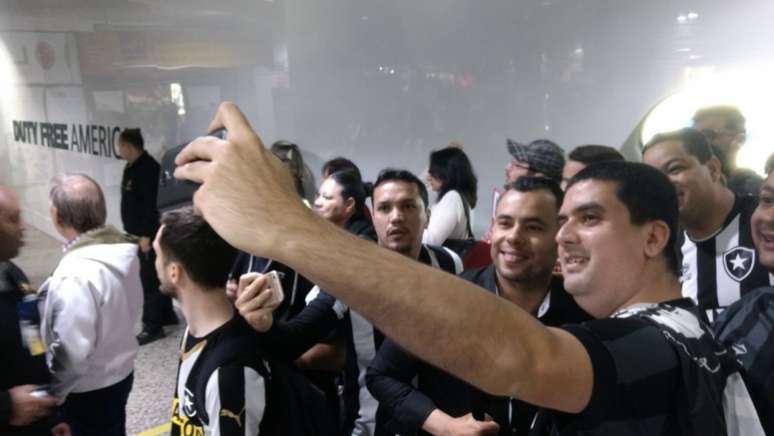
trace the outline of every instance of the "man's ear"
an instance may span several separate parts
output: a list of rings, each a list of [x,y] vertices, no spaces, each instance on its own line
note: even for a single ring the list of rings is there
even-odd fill
[[[58,227],[60,222],[58,214],[58,210],[54,205],[50,205],[49,212],[52,221],[55,227]]]
[[[671,234],[669,226],[663,221],[659,220],[655,220],[648,223],[644,226],[646,239],[644,249],[644,254],[649,258],[655,258],[662,254],[668,243]]]
[[[180,284],[182,280],[185,273],[180,263],[173,261],[171,261],[168,265],[169,269],[170,267],[169,274],[169,278],[172,283],[176,286]]]
[[[703,164],[708,168],[713,182],[719,181],[723,175],[722,172],[722,166],[718,158],[713,155]]]

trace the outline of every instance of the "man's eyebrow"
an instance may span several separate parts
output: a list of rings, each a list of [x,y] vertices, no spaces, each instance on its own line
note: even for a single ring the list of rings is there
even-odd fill
[[[578,214],[591,211],[601,212],[605,210],[601,204],[592,201],[587,203],[582,204],[574,208],[568,213],[560,213],[558,218],[565,218],[569,215],[574,214]]]

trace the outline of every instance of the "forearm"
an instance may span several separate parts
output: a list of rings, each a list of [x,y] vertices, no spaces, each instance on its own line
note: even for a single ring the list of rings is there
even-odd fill
[[[488,392],[498,395],[522,396],[522,381],[534,377],[539,366],[534,360],[546,355],[546,347],[551,344],[552,333],[530,315],[465,281],[359,239],[319,219],[304,216],[300,213],[288,218],[289,223],[299,234],[282,242],[270,255],[288,264],[371,320],[374,325],[413,354]],[[338,252],[337,269],[305,253]],[[475,317],[470,309],[475,307]],[[445,301],[454,304],[438,304]]]

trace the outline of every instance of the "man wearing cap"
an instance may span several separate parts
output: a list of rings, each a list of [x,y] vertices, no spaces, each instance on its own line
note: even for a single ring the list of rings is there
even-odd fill
[[[513,159],[505,166],[506,178],[506,183],[510,184],[516,181],[520,176],[542,176],[553,180],[557,183],[561,183],[562,177],[562,171],[565,163],[564,152],[557,144],[547,139],[537,139],[525,145],[507,138],[507,148]]]
[[[564,151],[555,143],[547,139],[537,139],[525,145],[510,139],[506,138],[507,148],[513,159],[505,167],[506,180],[504,185],[509,185],[515,182],[520,176],[541,176],[549,179],[559,184],[562,182],[562,172],[565,164]],[[492,229],[495,223],[495,211],[500,193],[497,191],[493,200],[492,214],[489,228],[482,240],[490,242],[492,233]]]

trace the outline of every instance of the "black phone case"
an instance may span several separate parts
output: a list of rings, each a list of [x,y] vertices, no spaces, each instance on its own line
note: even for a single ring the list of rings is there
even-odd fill
[[[176,168],[175,159],[182,149],[186,147],[189,143],[185,143],[165,151],[161,159],[161,168],[157,200],[157,207],[160,212],[175,209],[192,204],[193,195],[198,188],[200,184],[186,180],[182,180],[174,178],[174,172]],[[220,129],[208,135],[222,139],[225,139],[225,129]]]

